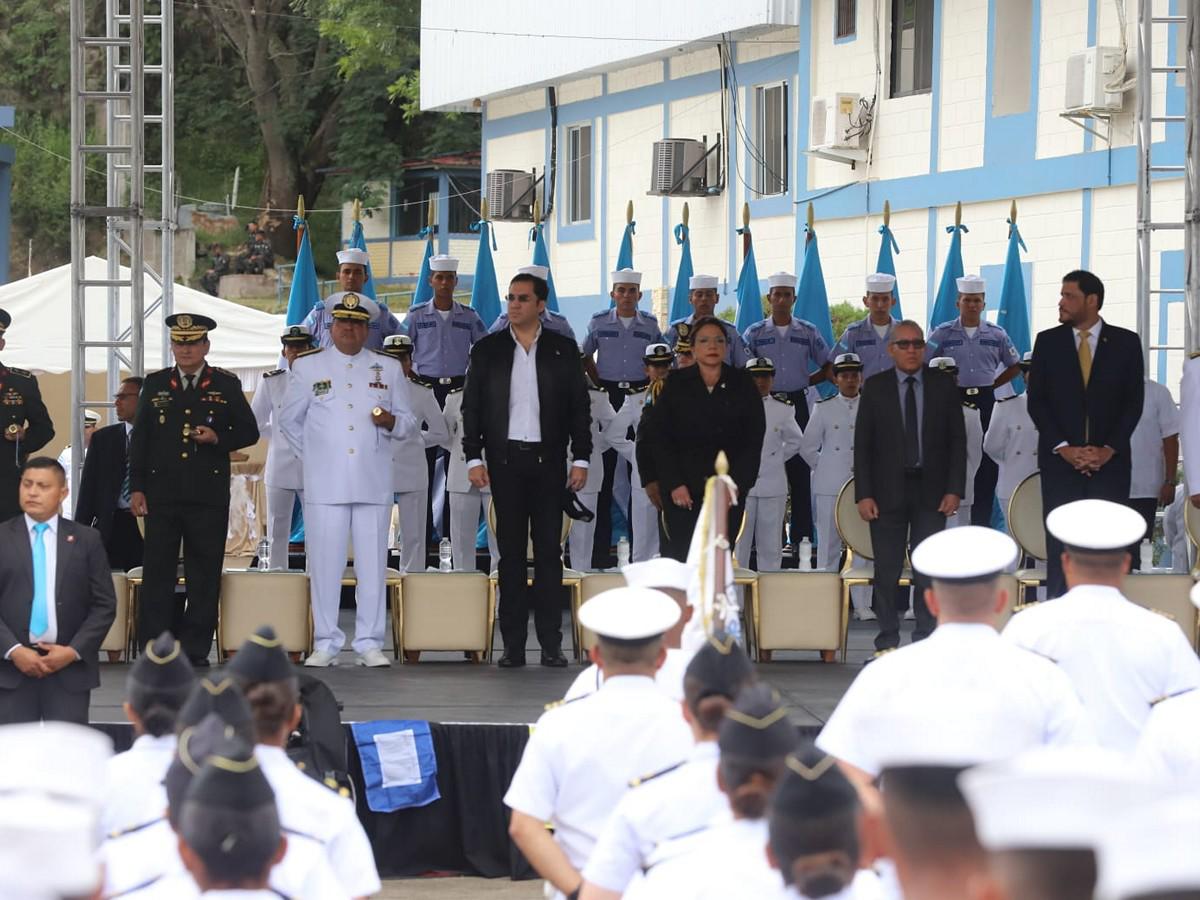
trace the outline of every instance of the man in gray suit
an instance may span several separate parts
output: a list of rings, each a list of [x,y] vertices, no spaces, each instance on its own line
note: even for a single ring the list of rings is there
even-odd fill
[[[97,530],[61,517],[61,505],[68,492],[65,472],[55,459],[38,456],[24,463],[19,485],[19,501],[23,514],[0,524],[0,688],[0,724],[57,720],[86,724],[91,690],[99,684],[98,650],[115,617],[116,603],[106,552]]]

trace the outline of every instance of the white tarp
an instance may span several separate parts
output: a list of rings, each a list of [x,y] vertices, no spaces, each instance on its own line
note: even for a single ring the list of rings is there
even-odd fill
[[[41,373],[57,374],[70,371],[72,365],[70,265],[66,265],[0,287],[0,307],[11,314],[13,321],[6,335],[7,346],[0,356],[4,364]],[[210,335],[209,363],[236,372],[247,390],[254,390],[260,373],[277,367],[280,354],[279,336],[285,325],[284,315],[270,315],[176,283],[173,293],[174,311],[203,314],[216,320],[218,328]],[[86,339],[107,340],[107,288],[88,288],[86,292]],[[145,333],[145,371],[153,371],[162,367],[163,330],[158,310],[147,319]],[[107,369],[108,350],[93,348],[88,351],[86,361],[88,371],[101,372]],[[85,269],[87,279],[107,279],[107,262],[95,256],[86,258]],[[130,325],[130,291],[121,288],[118,334]],[[159,294],[159,286],[148,276],[145,280],[145,302],[148,306]],[[122,267],[120,277],[127,280],[130,270]]]

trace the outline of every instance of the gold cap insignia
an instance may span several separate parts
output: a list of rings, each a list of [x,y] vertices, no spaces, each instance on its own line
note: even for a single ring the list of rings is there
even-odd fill
[[[191,316],[187,314],[181,314],[176,317],[175,325],[180,328],[191,328],[193,324]]]
[[[341,305],[347,309],[356,309],[359,305],[359,299],[357,295],[352,293],[348,293],[342,298]]]

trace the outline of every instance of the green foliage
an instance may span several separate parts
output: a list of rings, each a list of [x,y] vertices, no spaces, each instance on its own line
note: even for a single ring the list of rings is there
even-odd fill
[[[830,308],[833,335],[835,340],[839,338],[849,324],[862,318],[867,313],[861,305],[854,305],[847,301],[843,301]]]
[[[0,68],[0,105],[14,105],[21,111],[33,111],[46,120],[64,125],[69,123],[69,105],[66,101],[70,86],[69,14],[69,0],[5,0],[0,6],[0,57],[5,61]]]

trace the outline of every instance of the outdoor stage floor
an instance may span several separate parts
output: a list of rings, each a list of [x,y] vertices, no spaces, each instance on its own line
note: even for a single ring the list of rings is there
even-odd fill
[[[573,662],[567,669],[549,669],[538,665],[538,648],[531,631],[528,648],[529,665],[522,669],[500,671],[495,664],[500,655],[498,649],[491,665],[470,663],[457,653],[426,653],[418,664],[395,663],[387,670],[355,667],[353,652],[343,651],[337,668],[305,670],[325,679],[343,705],[343,722],[401,718],[444,722],[503,723],[533,723],[548,703],[560,698],[582,668]],[[774,686],[788,702],[795,725],[814,729],[823,724],[873,648],[874,622],[851,624],[848,663],[823,663],[816,652],[776,652],[774,662],[758,666],[760,678]],[[101,685],[92,695],[90,718],[93,722],[125,722],[121,707],[128,667],[126,663],[101,664]],[[353,612],[343,609],[341,626],[348,634],[353,632]],[[570,641],[569,618],[564,614],[564,640]],[[913,623],[905,622],[906,635]]]

